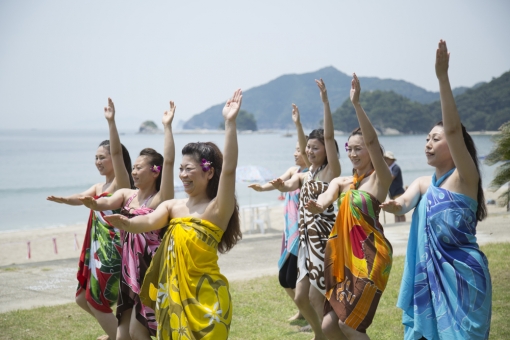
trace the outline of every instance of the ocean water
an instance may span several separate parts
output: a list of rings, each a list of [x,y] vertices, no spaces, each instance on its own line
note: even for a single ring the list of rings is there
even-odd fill
[[[0,209],[2,218],[0,222],[0,231],[32,229],[67,225],[87,222],[89,211],[84,207],[75,207],[46,201],[48,195],[64,196],[81,192],[98,182],[104,182],[104,177],[100,176],[94,164],[95,152],[100,142],[108,138],[107,131],[0,131]],[[238,166],[257,165],[269,169],[275,177],[285,172],[289,167],[294,165],[293,154],[297,139],[295,134],[291,137],[284,137],[282,132],[268,133],[238,134],[239,154]],[[417,177],[431,174],[433,169],[427,165],[424,153],[425,135],[408,135],[404,136],[381,136],[380,141],[386,150],[393,151],[403,172],[404,184],[408,185]],[[163,146],[163,135],[142,135],[131,132],[121,133],[121,142],[128,147],[133,163],[141,149],[151,147],[162,153]],[[279,191],[259,193],[247,188],[248,183],[238,182],[235,187],[240,206],[263,203],[278,204]],[[216,142],[222,150],[224,142],[224,134],[175,134],[176,156],[175,181],[179,181],[177,172],[181,157],[180,151],[187,142],[208,141]],[[480,156],[488,155],[493,145],[490,136],[476,135],[474,139]],[[481,162],[483,184],[486,188],[493,177],[495,166],[489,167]],[[343,175],[350,175],[352,167],[345,152],[342,148],[340,154]],[[345,143],[347,136],[335,136],[340,147]],[[185,193],[179,192],[175,197],[184,197]]]

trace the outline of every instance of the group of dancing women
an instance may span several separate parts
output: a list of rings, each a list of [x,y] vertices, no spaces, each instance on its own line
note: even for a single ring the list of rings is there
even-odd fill
[[[296,165],[269,183],[250,185],[256,191],[278,190],[285,193],[285,224],[279,268],[279,281],[298,309],[297,317],[305,317],[316,339],[369,339],[367,334],[388,281],[392,265],[392,248],[379,221],[380,209],[400,216],[414,208],[403,275],[397,305],[403,310],[404,339],[488,339],[490,329],[492,289],[487,259],[476,243],[476,224],[487,215],[474,142],[461,123],[448,78],[449,55],[445,42],[441,40],[436,51],[435,71],[439,82],[442,118],[429,132],[425,146],[426,161],[435,169],[433,175],[417,178],[401,197],[385,201],[392,178],[375,130],[360,103],[361,85],[354,73],[349,94],[360,125],[349,136],[344,146],[352,166],[352,174],[342,176],[326,85],[322,79],[316,81],[324,109],[323,128],[314,130],[306,137],[301,125],[299,108],[292,104],[292,119],[297,129],[298,143],[294,154]],[[179,173],[187,198],[174,200],[173,174],[175,150],[171,126],[176,107],[173,102],[163,116],[165,134],[163,156],[150,148],[143,149],[131,168],[130,155],[120,141],[116,127],[114,103],[109,99],[105,114],[109,127],[110,139],[101,143],[96,152],[96,166],[106,180],[81,193],[66,197],[49,196],[47,200],[72,205],[83,205],[91,210],[79,264],[76,303],[96,319],[105,332],[104,339],[227,339],[234,311],[227,278],[221,274],[218,265],[218,254],[227,252],[242,238],[235,192],[235,176],[238,154],[236,119],[242,100],[242,90],[236,90],[221,112],[225,121],[225,141],[223,154],[214,143],[189,143],[183,147]]]

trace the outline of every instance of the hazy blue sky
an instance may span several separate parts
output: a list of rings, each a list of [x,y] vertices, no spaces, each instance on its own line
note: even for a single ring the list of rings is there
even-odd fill
[[[227,99],[236,88],[248,89],[265,83],[283,74],[309,72],[331,65],[346,73],[356,72],[361,76],[402,79],[437,92],[434,64],[435,49],[440,38],[446,39],[451,53],[450,77],[453,86],[471,86],[480,81],[489,81],[510,69],[510,1],[431,0],[423,1],[279,1],[275,0],[241,1],[42,1],[13,1],[1,0],[0,6],[0,129],[34,128],[47,129],[106,128],[102,110],[109,95],[114,100],[117,110],[117,124],[121,130],[135,130],[144,119],[159,121],[171,98],[177,105],[176,120],[185,120],[211,106]]]

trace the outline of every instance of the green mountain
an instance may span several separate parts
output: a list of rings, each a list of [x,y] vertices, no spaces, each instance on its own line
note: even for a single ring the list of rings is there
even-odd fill
[[[314,79],[323,78],[327,86],[331,109],[340,108],[349,96],[351,76],[341,72],[333,67],[326,67],[315,72],[300,74],[283,75],[263,85],[249,89],[243,93],[243,108],[254,115],[258,129],[282,129],[293,128],[291,117],[291,104],[295,103],[299,106],[303,125],[308,128],[318,127],[323,116],[323,108]],[[385,110],[383,116],[388,116],[389,121],[380,124],[386,128],[395,128],[402,132],[413,132],[424,131],[423,126],[424,122],[415,121],[417,116],[413,110],[426,112],[422,118],[428,120],[437,118],[437,104],[433,104],[440,98],[438,92],[431,92],[403,80],[383,79],[372,77],[360,77],[364,95],[372,91],[391,92],[395,95],[399,95],[402,99],[392,98],[385,98],[384,94],[375,95],[369,102],[380,100],[384,101]],[[218,129],[223,120],[221,114],[223,103],[214,106],[194,116],[184,124],[183,129]],[[465,87],[453,89],[454,95],[461,97],[465,93],[485,88],[486,83],[480,83],[469,89]],[[474,115],[473,122],[479,122],[483,121],[478,110]],[[345,130],[341,125],[335,125],[336,130]],[[403,112],[392,112],[391,109],[399,110]],[[409,100],[398,104],[403,99]]]
[[[429,131],[434,124],[441,119],[441,106],[439,100],[429,104],[414,102],[392,91],[388,92],[381,91],[361,92],[360,100],[372,123],[379,131],[384,133],[387,128],[394,129],[404,133],[424,133]],[[458,111],[464,124],[468,131],[496,130],[505,122],[510,121],[510,71],[488,83],[477,84],[472,89],[468,89],[455,97]],[[354,109],[348,98],[332,115],[335,129],[348,132],[359,126]]]
[[[249,89],[243,92],[243,108],[254,115],[259,129],[278,129],[293,128],[291,117],[291,104],[296,103],[300,109],[303,125],[310,128],[317,127],[322,117],[323,111],[318,89],[313,79],[323,78],[327,86],[330,103],[332,110],[340,106],[349,95],[351,76],[341,72],[333,67],[327,67],[314,72],[303,74],[291,74],[281,76],[263,85]],[[422,103],[429,103],[438,99],[439,95],[435,92],[431,92],[405,81],[370,77],[360,77],[364,91],[379,90],[391,90],[414,101]],[[183,129],[217,129],[222,121],[221,111],[223,103],[214,106],[194,116],[184,124]]]

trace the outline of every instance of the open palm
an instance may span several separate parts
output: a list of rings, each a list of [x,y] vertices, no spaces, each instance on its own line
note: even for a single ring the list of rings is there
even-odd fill
[[[104,114],[106,119],[109,120],[113,120],[115,116],[115,109],[113,101],[110,99],[112,98],[108,98],[108,106],[104,108]]]
[[[356,74],[354,72],[353,74],[353,78],[351,82],[350,98],[352,103],[354,104],[358,104],[359,102],[360,95],[361,89],[359,80]]]
[[[228,121],[229,120],[235,120],[240,109],[242,101],[242,93],[241,89],[239,89],[234,92],[233,97],[228,100],[225,105],[222,112],[224,119]]]
[[[300,115],[299,110],[297,105],[293,104],[292,105],[292,119],[295,124],[300,122]]]
[[[119,229],[124,230],[129,227],[130,223],[129,219],[126,217],[122,215],[118,214],[116,214],[112,215],[104,216],[104,219],[110,223],[113,226]]]
[[[163,116],[162,121],[163,125],[166,126],[171,125],[172,122],[174,117],[176,107],[173,101],[170,101],[170,109],[167,111],[165,111]]]

